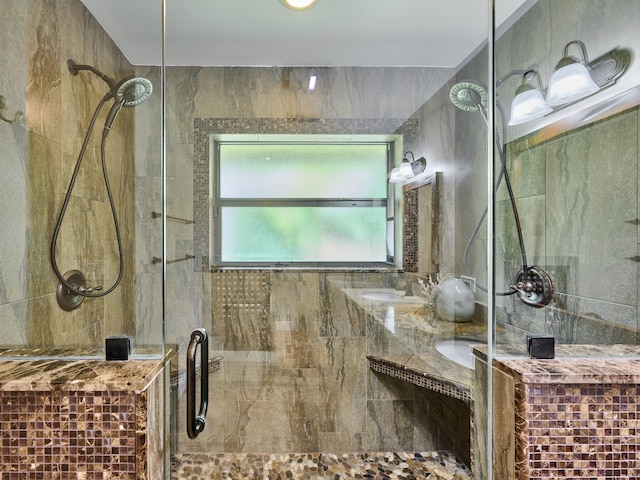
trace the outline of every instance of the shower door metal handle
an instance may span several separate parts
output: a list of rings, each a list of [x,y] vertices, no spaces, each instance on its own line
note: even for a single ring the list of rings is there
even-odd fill
[[[198,328],[192,332],[190,341],[187,352],[187,431],[189,438],[194,439],[203,431],[206,425],[206,416],[208,405],[208,336],[206,330],[202,328]],[[198,414],[196,416],[196,378],[197,374],[196,365],[196,353],[199,344],[201,349],[200,356],[200,374],[201,378],[200,387],[200,405]]]

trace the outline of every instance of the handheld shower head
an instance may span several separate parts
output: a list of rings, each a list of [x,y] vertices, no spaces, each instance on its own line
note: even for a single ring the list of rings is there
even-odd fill
[[[152,82],[143,77],[130,76],[122,80],[112,89],[111,94],[116,99],[106,118],[103,133],[106,136],[108,132],[112,127],[118,114],[123,107],[134,107],[146,101],[152,95],[153,87]]]
[[[136,106],[147,100],[152,95],[153,87],[151,81],[143,77],[131,76],[120,81],[112,90],[112,92],[117,102],[122,102],[123,106],[130,107]]]
[[[450,90],[449,96],[452,103],[458,108],[468,112],[479,111],[484,119],[485,123],[488,123],[487,114],[487,88],[478,83],[470,81],[463,81],[453,86]]]
[[[470,81],[465,81],[454,85],[450,90],[450,99],[456,107],[462,110],[471,112],[477,110],[486,109],[487,105],[487,92],[486,88],[478,83]]]

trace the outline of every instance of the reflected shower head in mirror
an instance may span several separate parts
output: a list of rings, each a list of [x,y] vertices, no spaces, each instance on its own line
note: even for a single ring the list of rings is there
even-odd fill
[[[473,81],[464,81],[454,85],[450,90],[449,96],[452,103],[458,108],[468,112],[479,111],[485,120],[487,120],[487,89],[482,85]]]
[[[495,147],[500,161],[500,168],[495,187],[496,192],[504,178],[512,208],[520,248],[522,264],[522,269],[509,291],[493,293],[498,296],[505,296],[517,294],[525,304],[535,307],[542,307],[550,303],[553,297],[553,286],[550,278],[542,269],[528,265],[520,219],[506,164],[505,150],[497,131],[494,134]],[[488,127],[489,125],[487,107],[487,88],[478,82],[474,81],[464,81],[454,85],[450,90],[450,100],[458,108],[467,112],[479,111]],[[463,263],[468,276],[474,279],[468,264],[468,258],[471,245],[476,237],[488,213],[488,208],[485,208],[466,245],[463,256]],[[506,137],[504,113],[500,105],[497,101],[495,106],[502,120],[502,139]],[[487,288],[476,284],[481,291],[488,292]]]

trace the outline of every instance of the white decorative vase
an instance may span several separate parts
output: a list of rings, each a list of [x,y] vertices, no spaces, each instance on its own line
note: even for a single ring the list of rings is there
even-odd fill
[[[467,322],[471,320],[475,311],[475,301],[474,294],[467,284],[457,276],[446,280],[439,284],[437,288],[435,302],[435,309],[436,317],[440,320],[452,322]]]

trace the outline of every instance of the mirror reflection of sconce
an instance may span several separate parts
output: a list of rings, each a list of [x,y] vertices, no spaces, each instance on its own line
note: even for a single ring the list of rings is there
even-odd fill
[[[550,107],[554,107],[573,102],[593,94],[601,88],[592,79],[589,69],[593,70],[589,65],[586,48],[583,42],[575,40],[566,45],[564,49],[563,57],[558,63],[553,74],[549,80],[546,101]],[[569,46],[573,44],[580,46],[582,57],[582,61],[568,54]]]
[[[523,74],[522,83],[516,91],[516,96],[512,102],[509,125],[517,125],[543,116],[553,111],[546,101],[541,91],[542,87],[539,73],[534,70],[528,70]],[[537,80],[538,87],[532,86],[526,78],[533,74]]]
[[[511,106],[510,126],[521,124],[544,116],[552,112],[565,107],[577,101],[590,96],[615,84],[620,77],[627,71],[631,61],[631,52],[626,49],[613,49],[590,63],[587,54],[585,44],[578,40],[572,40],[564,46],[563,56],[556,66],[554,72],[549,81],[545,97],[539,73],[534,67],[524,71],[515,69],[496,82],[498,86],[511,76],[522,75],[522,83],[518,88]],[[568,54],[570,45],[577,45],[581,52],[581,59]],[[534,75],[537,81],[537,87],[530,82]]]
[[[18,123],[21,119],[24,114],[22,111],[18,111],[14,114],[13,119],[9,118],[5,116],[4,111],[6,107],[5,101],[5,97],[4,97],[0,95],[0,119],[8,123],[13,124]]]
[[[389,176],[389,183],[397,183],[402,182],[411,178],[424,172],[426,168],[426,160],[423,156],[416,160],[413,153],[411,151],[407,151],[404,155],[404,157],[400,165],[392,169]],[[410,162],[408,158],[409,153],[412,158]]]

